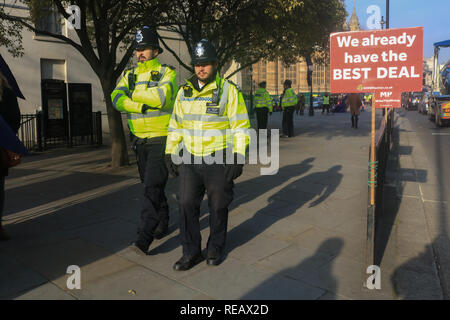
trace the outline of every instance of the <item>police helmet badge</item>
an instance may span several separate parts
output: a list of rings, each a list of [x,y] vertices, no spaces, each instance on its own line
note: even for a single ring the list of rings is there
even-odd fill
[[[141,43],[143,40],[142,30],[138,30],[136,36],[136,41],[137,43]]]
[[[204,47],[200,44],[196,47],[196,48],[195,52],[197,57],[202,57],[204,55],[205,51]]]

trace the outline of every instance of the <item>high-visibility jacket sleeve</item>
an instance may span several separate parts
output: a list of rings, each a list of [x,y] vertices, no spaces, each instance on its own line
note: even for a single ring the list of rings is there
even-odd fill
[[[242,93],[234,86],[230,86],[230,90],[228,100],[227,111],[227,115],[229,119],[230,128],[233,134],[233,153],[237,153],[245,156],[247,148],[250,142],[250,137],[249,133],[250,123],[244,99]]]
[[[128,78],[128,73],[132,71],[128,71],[120,81],[114,90],[111,94],[112,103],[115,109],[119,111],[123,111],[131,113],[141,113],[143,104],[138,102],[133,101],[131,98],[132,93],[129,89]]]
[[[176,75],[176,71],[170,68],[167,68],[161,80],[159,81],[158,86],[153,87],[139,86],[132,94],[132,101],[140,103],[145,104],[153,108],[162,108],[166,106],[171,105],[173,99],[177,92]]]
[[[169,124],[165,154],[178,154],[180,149],[180,145],[183,139],[182,128],[183,130],[183,123],[182,125],[184,115],[183,113],[182,106],[180,100],[180,95],[184,91],[180,90],[176,98],[171,118]]]

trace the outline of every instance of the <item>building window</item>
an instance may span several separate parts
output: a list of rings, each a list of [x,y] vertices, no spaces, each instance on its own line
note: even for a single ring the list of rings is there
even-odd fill
[[[298,66],[294,65],[289,67],[288,68],[284,67],[281,72],[281,83],[284,83],[285,80],[288,79],[292,81],[292,85],[296,85],[297,81],[297,67]]]
[[[39,31],[40,30],[55,34],[62,34],[62,26],[61,17],[57,10],[53,8],[49,8],[51,9],[46,10],[46,13],[44,13],[42,18],[36,23],[36,27]],[[36,34],[39,35],[39,33]]]
[[[65,60],[43,59],[40,60],[41,68],[41,78],[42,80],[49,79],[61,80],[65,81],[66,79],[66,67]]]
[[[324,65],[314,64],[313,67],[313,73],[312,77],[313,82],[313,86],[315,86],[317,90],[324,90],[325,88],[325,67]]]
[[[259,78],[260,82],[265,81],[267,81],[267,62],[265,61],[261,61],[260,64],[260,69]]]

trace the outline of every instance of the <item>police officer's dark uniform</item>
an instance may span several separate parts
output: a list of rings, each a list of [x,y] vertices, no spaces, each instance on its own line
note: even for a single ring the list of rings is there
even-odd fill
[[[176,72],[173,67],[166,65],[161,65],[156,57],[150,60],[139,62],[137,67],[127,71],[111,95],[114,107],[119,111],[123,111],[127,113],[132,146],[136,154],[140,177],[145,187],[143,205],[141,213],[142,224],[138,231],[138,238],[134,244],[138,251],[147,252],[149,246],[154,238],[160,239],[168,233],[169,210],[164,190],[168,179],[168,173],[165,163],[165,151],[168,125],[173,108],[173,100],[178,88],[176,82]],[[144,27],[136,33],[136,49],[155,48],[160,54],[163,50],[159,45],[157,32],[154,28]]]
[[[198,78],[195,74],[186,80],[186,84],[179,92],[176,98],[173,115],[170,121],[166,152],[169,171],[174,175],[179,174],[179,192],[178,196],[180,219],[180,233],[183,250],[183,257],[174,264],[174,269],[180,271],[189,269],[202,260],[200,227],[199,223],[200,205],[206,191],[210,213],[210,234],[207,246],[207,265],[218,265],[223,260],[227,231],[228,213],[228,207],[233,198],[233,180],[240,176],[250,138],[248,131],[250,124],[243,96],[239,89],[229,81],[221,78],[217,72],[200,87]],[[209,64],[217,61],[216,50],[208,40],[202,40],[196,45],[192,59],[192,65]],[[208,157],[220,154],[224,156],[228,151],[235,160],[233,164],[223,164],[223,157],[221,163],[205,161]],[[172,162],[181,149],[183,153],[183,158],[191,162],[181,164],[178,171]]]

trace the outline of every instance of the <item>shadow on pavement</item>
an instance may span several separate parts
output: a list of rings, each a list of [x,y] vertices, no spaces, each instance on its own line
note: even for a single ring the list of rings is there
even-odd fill
[[[294,214],[307,203],[317,197],[317,199],[310,203],[310,208],[318,205],[327,199],[336,189],[342,179],[342,174],[339,172],[343,166],[337,165],[326,171],[313,173],[299,179],[289,184],[268,199],[268,205],[264,208],[258,211],[249,219],[245,221],[228,232],[227,239],[228,239],[227,250],[228,253],[245,244],[257,236],[265,231],[278,221]],[[301,191],[296,185],[301,185],[308,181],[315,180],[322,180],[329,179],[338,182],[335,184],[321,185],[319,190],[308,192]],[[283,200],[283,197],[289,197],[289,204],[281,209],[276,200]],[[264,215],[275,217],[275,219],[263,219]]]
[[[266,300],[268,296],[283,300],[288,299],[292,300],[313,299],[309,296],[308,287],[304,288],[306,283],[302,281],[306,274],[311,274],[311,265],[314,265],[318,255],[332,247],[336,251],[336,256],[339,255],[344,245],[344,241],[339,238],[332,238],[325,241],[321,244],[313,255],[303,260],[298,265],[283,270],[268,279],[238,299],[249,300]],[[338,281],[333,274],[333,262],[329,262],[316,271],[316,275],[320,277],[320,282],[326,285],[326,299],[331,300],[336,300],[336,294],[338,287]],[[280,285],[280,277],[284,277],[290,280],[290,286],[284,286]],[[299,296],[295,297],[296,292]],[[296,280],[299,283],[296,285]]]

